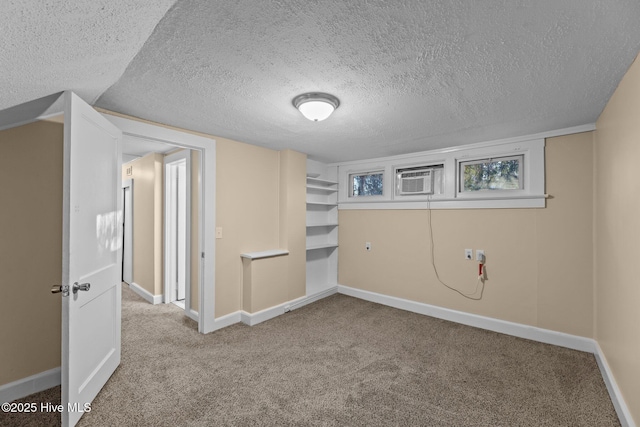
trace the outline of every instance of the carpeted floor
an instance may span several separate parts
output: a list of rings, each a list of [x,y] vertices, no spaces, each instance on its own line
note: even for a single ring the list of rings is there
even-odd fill
[[[606,426],[620,426],[593,355],[516,338],[406,312],[338,294],[256,326],[235,325],[207,335],[198,335],[195,323],[184,317],[179,309],[171,305],[151,306],[124,286],[123,290],[122,363],[78,424],[82,426],[283,426]],[[56,425],[60,418],[28,413],[14,418],[0,413],[1,426]],[[22,402],[44,401],[57,403],[60,399],[60,387],[27,397]]]

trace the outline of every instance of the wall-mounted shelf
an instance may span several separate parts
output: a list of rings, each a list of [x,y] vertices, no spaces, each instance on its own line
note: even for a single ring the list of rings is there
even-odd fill
[[[271,250],[255,252],[243,253],[239,255],[243,258],[254,260],[259,259],[287,255],[289,254],[289,250],[276,249],[278,250]]]

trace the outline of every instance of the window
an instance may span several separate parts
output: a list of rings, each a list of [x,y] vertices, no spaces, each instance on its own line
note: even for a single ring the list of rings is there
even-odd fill
[[[519,190],[523,189],[523,155],[515,156],[493,158],[460,162],[459,165],[459,178],[460,192],[469,192],[493,190]]]
[[[546,204],[544,164],[545,138],[509,142],[483,143],[388,157],[345,162],[337,164],[338,186],[338,201],[340,209],[431,209],[544,208]]]
[[[383,196],[383,181],[384,171],[376,171],[374,172],[358,173],[350,174],[349,177],[350,186],[349,197],[374,196]]]

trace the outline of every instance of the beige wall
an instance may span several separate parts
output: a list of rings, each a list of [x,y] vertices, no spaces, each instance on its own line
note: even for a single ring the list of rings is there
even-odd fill
[[[242,309],[249,313],[254,313],[277,305],[290,300],[288,296],[290,292],[287,278],[290,264],[289,256],[278,256],[251,260],[244,258],[242,259],[243,273],[243,292]]]
[[[552,195],[543,209],[433,210],[431,219],[434,237],[436,266],[441,279],[447,284],[470,294],[476,289],[477,262],[464,260],[464,248],[485,249],[488,280],[481,301],[470,301],[438,283],[431,264],[429,212],[425,210],[340,210],[339,215],[339,282],[343,285],[481,315],[587,337],[593,337],[592,220],[592,177],[591,173],[593,138],[590,133],[548,139],[546,149],[547,192]],[[372,252],[365,251],[365,242],[372,242]]]
[[[640,153],[640,62],[636,59],[617,89],[597,122],[596,139],[596,226],[595,230],[596,294],[595,326],[597,340],[612,370],[613,374],[636,423],[640,422],[640,337],[638,330],[640,323],[640,288],[638,276],[638,261],[640,257],[640,180],[638,176]]]
[[[163,218],[162,214],[163,210],[163,155],[152,153],[141,158],[123,165],[123,179],[133,179],[133,281],[138,285],[153,295],[161,295],[163,291]],[[127,176],[125,170],[131,166],[133,175]]]
[[[216,227],[222,227],[223,238],[216,241],[216,318],[243,309],[254,312],[304,295],[306,271],[305,228],[306,206],[305,199],[306,155],[288,150],[280,152],[217,137]],[[287,248],[290,252],[289,256],[271,258],[254,261],[253,267],[245,267],[245,271],[251,271],[253,286],[243,286],[243,266],[240,253]]]
[[[259,251],[279,248],[279,155],[277,151],[220,138],[217,140],[216,161],[216,215],[217,227],[222,227],[223,239],[216,239],[216,271],[215,316],[219,317],[242,309],[242,268],[241,253]]]
[[[279,234],[280,248],[289,249],[286,292],[285,298],[282,302],[291,300],[306,295],[306,155],[290,150],[280,151],[280,185],[279,200],[280,204],[279,225],[280,236]]]
[[[223,227],[223,238],[216,241],[216,269],[215,316],[219,317],[242,309],[243,287],[241,253],[280,248],[290,249],[291,253],[286,271],[287,295],[294,298],[305,293],[304,285],[306,273],[305,227],[306,205],[305,200],[306,155],[288,150],[279,152],[219,137],[168,126],[105,110],[97,109],[101,112],[206,137],[216,141],[216,227]],[[281,205],[280,199],[285,193],[292,195],[286,205]],[[281,174],[280,160],[289,164]],[[280,231],[283,226],[288,227],[286,232]],[[289,219],[281,221],[281,215]]]
[[[61,294],[51,294],[50,290],[53,285],[60,285],[62,277],[63,124],[42,121],[7,130],[0,131],[0,148],[2,152],[2,164],[0,168],[0,198],[2,205],[0,212],[0,270],[2,274],[0,289],[3,296],[0,302],[0,336],[0,385],[61,366]]]

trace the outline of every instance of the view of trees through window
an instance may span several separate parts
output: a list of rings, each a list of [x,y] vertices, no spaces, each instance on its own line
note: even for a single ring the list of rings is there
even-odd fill
[[[522,156],[517,156],[513,157],[504,157],[500,158],[466,162],[461,163],[461,180],[463,184],[462,191],[503,190],[521,189],[521,176]]]
[[[352,186],[352,191],[351,195],[355,197],[360,196],[379,196],[383,195],[383,172],[377,172],[373,173],[357,174],[350,175],[350,179]]]

